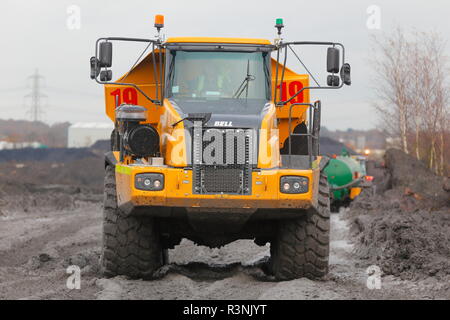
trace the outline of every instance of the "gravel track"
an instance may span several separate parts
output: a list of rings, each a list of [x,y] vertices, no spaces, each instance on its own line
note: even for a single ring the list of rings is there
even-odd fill
[[[369,290],[366,285],[367,278],[366,266],[353,256],[353,245],[349,240],[349,229],[346,220],[342,220],[342,214],[332,214],[330,272],[324,279],[315,281],[304,278],[290,281],[276,282],[263,271],[263,266],[268,257],[269,247],[259,247],[251,241],[237,241],[219,249],[212,249],[198,246],[186,240],[169,252],[171,264],[158,271],[160,278],[153,281],[129,280],[123,277],[103,278],[98,274],[98,261],[101,242],[101,206],[94,203],[89,203],[72,210],[32,214],[17,214],[0,217],[0,299],[414,299],[450,299],[450,290],[448,284],[436,281],[432,277],[418,281],[403,280],[393,276],[383,277],[381,290]],[[73,264],[81,266],[81,290],[69,290],[66,286],[67,276],[66,267]]]

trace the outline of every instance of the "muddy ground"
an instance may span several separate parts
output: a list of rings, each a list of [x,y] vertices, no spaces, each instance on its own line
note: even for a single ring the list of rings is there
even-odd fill
[[[14,164],[16,174],[0,175],[0,273],[0,299],[450,299],[449,236],[450,232],[450,212],[446,202],[448,195],[437,186],[432,193],[421,191],[421,187],[443,181],[427,172],[428,178],[421,180],[421,185],[392,178],[396,173],[395,165],[387,161],[385,166],[376,165],[370,170],[376,174],[377,192],[364,194],[348,208],[344,208],[331,217],[331,250],[329,275],[320,280],[299,279],[291,281],[277,282],[262,270],[269,254],[269,247],[257,247],[252,241],[238,241],[218,249],[200,247],[186,240],[169,252],[171,264],[158,271],[159,278],[153,281],[129,280],[124,277],[102,278],[98,271],[101,240],[101,194],[97,185],[83,184],[83,178],[72,178],[77,183],[56,185],[52,179],[49,184],[35,184],[30,177],[28,183],[18,181],[33,172],[33,167],[28,168],[25,175]],[[68,275],[65,269],[70,265],[78,265],[81,269],[81,290],[69,290],[66,285]],[[368,289],[367,284],[367,268],[374,265],[382,271],[381,289]],[[0,165],[1,172],[5,173],[6,166],[12,163]],[[393,154],[394,159],[402,156]]]

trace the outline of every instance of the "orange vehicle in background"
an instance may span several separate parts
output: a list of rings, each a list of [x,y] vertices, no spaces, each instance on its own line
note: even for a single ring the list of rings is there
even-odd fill
[[[111,150],[105,156],[105,193],[103,230],[102,269],[106,276],[125,275],[136,278],[150,278],[157,269],[168,262],[167,250],[187,238],[200,245],[219,247],[238,239],[253,239],[257,245],[271,244],[270,272],[279,280],[306,276],[312,278],[324,276],[328,270],[329,242],[329,187],[324,171],[328,158],[319,157],[320,101],[310,103],[310,89],[336,89],[350,83],[350,67],[345,61],[344,47],[337,42],[285,42],[281,39],[282,19],[277,19],[278,38],[273,42],[261,39],[223,38],[169,38],[165,41],[159,36],[154,39],[101,38],[97,41],[95,56],[91,58],[91,78],[104,85],[106,114],[116,124],[111,136]],[[286,67],[287,53],[296,47],[306,45],[327,46],[327,86],[311,86],[309,74],[299,74]],[[116,41],[130,41],[147,43],[148,54],[117,81],[112,81],[112,44]],[[154,23],[159,33],[164,24],[163,16],[157,16]]]

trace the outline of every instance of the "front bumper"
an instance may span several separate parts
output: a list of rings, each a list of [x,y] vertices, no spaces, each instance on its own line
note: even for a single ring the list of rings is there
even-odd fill
[[[116,173],[117,197],[119,207],[140,207],[145,206],[166,207],[201,208],[248,209],[270,209],[281,208],[292,209],[297,208],[306,209],[317,205],[317,195],[319,176],[319,169],[304,170],[284,169],[253,170],[252,175],[252,192],[248,195],[224,194],[194,194],[192,185],[193,179],[191,169],[137,165],[126,165],[116,164]],[[164,174],[164,189],[160,191],[147,191],[135,189],[135,174],[151,172]],[[309,191],[301,194],[289,194],[280,192],[280,176],[303,176],[309,179]]]

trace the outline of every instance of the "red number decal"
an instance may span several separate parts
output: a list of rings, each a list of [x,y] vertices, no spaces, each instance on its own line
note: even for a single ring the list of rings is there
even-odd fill
[[[296,93],[303,88],[303,84],[299,81],[291,81],[288,86],[288,91],[286,87],[286,82],[282,82],[282,94],[281,99],[282,101],[286,101],[288,99],[287,94],[287,90],[289,93],[289,98],[293,96]],[[303,101],[303,90],[302,92],[298,94],[295,98],[290,101],[290,103],[302,103]],[[280,86],[279,84],[276,89],[279,90]]]
[[[125,88],[122,92],[121,89],[117,89],[111,92],[110,95],[113,96],[115,102],[118,105],[122,104],[122,100],[124,103],[136,105],[138,104],[138,95],[136,89],[132,88]]]
[[[138,98],[137,97],[137,93],[136,89],[132,88],[126,88],[123,92],[123,99],[125,103],[130,104],[136,105],[138,104],[137,102]]]
[[[109,94],[114,97],[114,101],[116,105],[120,105],[121,103],[121,98],[120,89],[117,89],[113,91]]]
[[[299,81],[293,81],[289,83],[289,93],[290,97],[291,97],[303,88],[303,84]],[[303,101],[303,91],[297,95],[291,102],[292,103],[302,103]]]

